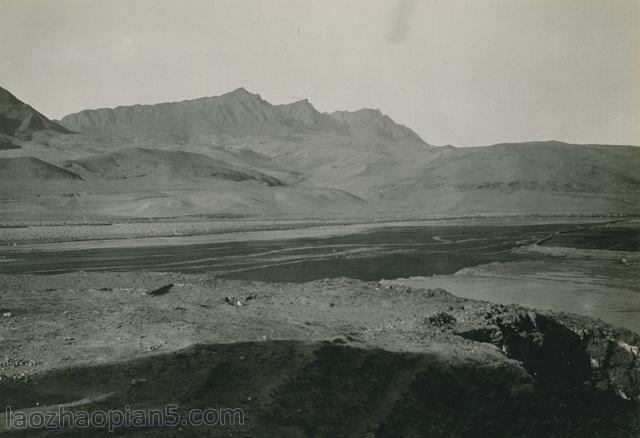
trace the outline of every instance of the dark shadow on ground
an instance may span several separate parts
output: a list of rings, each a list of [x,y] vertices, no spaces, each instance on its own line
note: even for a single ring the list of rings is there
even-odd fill
[[[0,380],[0,397],[3,413],[7,405],[14,410],[57,405],[82,400],[87,403],[66,408],[79,411],[138,409],[162,409],[166,405],[178,404],[181,415],[193,408],[242,408],[245,425],[234,425],[127,428],[115,429],[118,436],[332,436],[527,437],[626,437],[638,434],[637,406],[606,393],[564,386],[558,379],[551,385],[536,381],[519,363],[510,360],[488,363],[439,357],[432,354],[393,352],[377,349],[362,349],[335,342],[266,341],[195,346],[178,352],[153,356],[126,362],[59,370],[24,381]],[[105,429],[67,429],[29,430],[28,436],[114,436]],[[12,431],[7,436],[22,436],[25,431]]]

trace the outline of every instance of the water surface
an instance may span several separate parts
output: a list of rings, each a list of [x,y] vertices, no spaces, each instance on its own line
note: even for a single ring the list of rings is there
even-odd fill
[[[263,241],[224,242],[178,246],[91,249],[81,250],[14,252],[0,252],[0,272],[46,274],[76,271],[124,271],[141,270],[188,273],[214,273],[224,277],[247,280],[301,282],[317,279],[345,276],[369,281],[411,276],[453,273],[462,268],[486,263],[513,260],[517,257],[510,252],[514,247],[532,243],[554,232],[576,229],[578,225],[547,224],[543,225],[494,226],[388,227],[353,234],[324,238],[306,238]]]

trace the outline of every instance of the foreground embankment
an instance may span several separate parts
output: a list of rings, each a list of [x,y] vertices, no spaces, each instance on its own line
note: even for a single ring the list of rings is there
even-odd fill
[[[211,435],[262,436],[637,436],[640,388],[639,335],[585,317],[493,304],[456,297],[440,289],[416,289],[348,279],[320,280],[302,284],[249,282],[217,279],[209,276],[154,273],[77,273],[52,276],[0,275],[1,330],[0,397],[15,412],[49,412],[61,404],[72,410],[117,409],[127,405],[137,409],[149,409],[177,403],[182,411],[193,408],[241,408],[245,416],[245,425],[171,428],[121,428],[119,434],[135,436]],[[47,430],[47,436],[65,436],[70,430]],[[105,429],[85,431],[89,435],[109,434]],[[29,430],[34,436],[45,431]]]

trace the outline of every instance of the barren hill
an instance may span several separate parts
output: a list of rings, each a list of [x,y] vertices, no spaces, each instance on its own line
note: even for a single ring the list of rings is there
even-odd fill
[[[13,144],[11,138],[29,139],[34,132],[44,130],[50,130],[62,133],[70,133],[70,130],[52,121],[28,105],[19,100],[15,96],[5,89],[0,86],[0,134],[4,136],[0,138],[0,143]]]
[[[498,188],[509,190],[526,189],[592,193],[619,192],[629,188],[638,188],[640,184],[640,148],[631,146],[597,145],[576,145],[554,141],[501,144],[485,147],[458,149],[450,149],[438,159],[431,162],[413,175],[422,181],[424,187],[453,187],[459,189],[475,189]]]
[[[392,180],[386,180],[369,190],[369,196],[387,202],[432,210],[455,212],[543,214],[637,212],[640,200],[640,148],[633,146],[595,145],[578,145],[550,141],[507,144],[470,148],[443,148],[434,159],[423,165],[405,170]]]
[[[253,181],[265,184],[269,186],[283,186],[282,182],[274,178],[252,170],[243,170],[222,161],[214,159],[206,155],[181,151],[173,151],[138,148],[130,148],[111,153],[95,155],[84,159],[66,161],[63,167],[76,170],[80,173],[107,179],[134,180],[138,178],[161,178],[167,182],[177,179],[195,180],[200,179],[218,179],[234,181]]]
[[[16,191],[20,189],[20,185],[25,185],[40,184],[44,182],[59,181],[79,181],[83,178],[72,172],[53,165],[32,157],[16,157],[14,158],[0,158],[0,180],[3,186],[9,189]]]

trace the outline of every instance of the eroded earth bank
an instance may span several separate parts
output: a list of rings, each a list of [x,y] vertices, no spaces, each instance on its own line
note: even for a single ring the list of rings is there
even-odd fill
[[[553,436],[637,437],[639,428],[640,367],[638,334],[584,317],[494,304],[455,297],[442,289],[420,289],[340,278],[299,284],[221,280],[211,276],[155,273],[76,273],[50,276],[0,275],[0,337],[0,399],[15,412],[50,412],[62,404],[70,410],[121,409],[125,404],[137,409],[161,408],[168,404],[178,404],[182,412],[192,408],[241,408],[245,415],[244,425],[170,428],[116,429],[116,435],[143,436]],[[68,436],[72,430],[32,430],[28,436]],[[25,430],[7,430],[6,418],[0,420],[2,434],[21,436]],[[82,432],[109,435],[105,428]],[[156,294],[150,292],[169,285]]]

